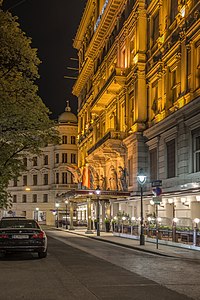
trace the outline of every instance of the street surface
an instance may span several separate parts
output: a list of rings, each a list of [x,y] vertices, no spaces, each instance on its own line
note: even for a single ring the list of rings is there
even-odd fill
[[[1,300],[17,299],[34,300],[58,300],[63,299],[92,300],[96,299],[117,300],[135,299],[140,300],[177,300],[196,299],[200,300],[200,289],[199,284],[200,272],[199,268],[200,262],[198,261],[169,258],[146,253],[91,239],[66,232],[54,230],[47,230],[48,240],[48,255],[46,259],[38,259],[36,254],[9,254],[0,258],[0,268],[1,266],[0,278]]]

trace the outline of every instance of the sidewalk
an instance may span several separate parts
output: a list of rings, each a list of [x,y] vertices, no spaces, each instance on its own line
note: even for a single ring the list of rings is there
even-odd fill
[[[103,242],[106,242],[115,244],[140,251],[146,252],[159,255],[162,256],[185,259],[196,260],[200,260],[200,251],[196,250],[195,250],[173,246],[163,245],[158,244],[158,250],[155,243],[147,242],[145,242],[145,245],[139,245],[139,240],[132,239],[115,236],[114,236],[112,232],[106,233],[108,232],[101,232],[99,237],[96,235],[96,231],[91,231],[94,233],[86,233],[87,229],[88,228],[75,228],[75,230],[67,230],[63,228],[59,228],[58,230],[66,231],[69,233],[85,236],[89,238],[99,240]]]

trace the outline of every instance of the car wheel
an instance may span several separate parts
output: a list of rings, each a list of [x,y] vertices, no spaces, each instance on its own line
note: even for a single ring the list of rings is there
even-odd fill
[[[47,251],[43,252],[38,252],[38,257],[41,258],[45,258],[47,255]]]

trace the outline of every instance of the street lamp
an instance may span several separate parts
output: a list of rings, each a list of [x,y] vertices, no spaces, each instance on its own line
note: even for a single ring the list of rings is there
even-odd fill
[[[60,205],[59,203],[55,203],[55,206],[57,210],[56,215],[56,224],[57,222],[56,226],[58,229],[59,225],[59,220],[58,209]]]
[[[38,220],[39,208],[37,207],[35,208],[36,212],[36,220],[38,223]]]
[[[65,200],[66,210],[66,229],[68,229],[67,218],[67,210],[68,200]]]
[[[97,236],[100,236],[100,211],[99,200],[99,196],[101,192],[98,186],[95,192],[97,196]]]
[[[197,244],[197,235],[198,225],[200,221],[200,219],[198,218],[196,218],[193,220],[194,224],[193,239],[193,245],[196,246]]]
[[[144,227],[143,210],[143,185],[145,184],[146,180],[147,177],[144,174],[142,169],[140,169],[140,171],[137,176],[137,180],[140,185],[141,191],[141,210],[140,225],[141,229],[140,227],[140,245],[145,245],[144,232]]]

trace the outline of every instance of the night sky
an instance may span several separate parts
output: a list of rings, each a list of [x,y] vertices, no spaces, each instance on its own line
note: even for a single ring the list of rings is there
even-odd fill
[[[67,69],[67,67],[78,68],[78,62],[70,59],[71,58],[77,58],[77,52],[72,45],[81,19],[87,0],[4,0],[3,10],[10,8],[10,12],[14,15],[18,16],[21,29],[26,33],[26,35],[32,38],[32,47],[37,48],[38,50],[38,56],[42,62],[39,68],[40,79],[37,83],[39,87],[39,94],[46,105],[52,113],[51,118],[57,119],[58,115],[64,111],[66,104],[66,100],[70,100],[70,104],[73,113],[77,114],[77,98],[72,95],[72,87],[75,81],[73,80],[65,79],[64,76],[76,76],[76,71]]]

